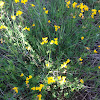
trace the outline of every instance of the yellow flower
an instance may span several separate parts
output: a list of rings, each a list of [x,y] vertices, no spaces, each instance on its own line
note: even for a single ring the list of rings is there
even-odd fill
[[[80,12],[79,17],[82,17],[83,14],[81,13]]]
[[[69,1],[65,3],[67,3],[69,6],[70,2],[71,1]]]
[[[42,44],[43,46],[43,44],[48,42],[47,38],[48,40],[48,37],[44,37],[46,38],[42,38],[41,46]]]
[[[1,1],[0,2],[0,7],[2,8],[3,7],[5,2]]]
[[[67,59],[66,63],[67,65],[70,61],[70,59]]]
[[[27,0],[20,0],[22,1],[20,2],[25,4],[25,3],[29,1]]]
[[[72,5],[74,9],[77,4],[75,1]]]
[[[33,4],[29,4],[33,7],[35,7],[35,5]]]
[[[48,14],[48,10],[45,10],[45,13]]]
[[[11,17],[14,21],[16,18],[16,16],[12,16],[11,14]]]
[[[97,67],[100,69],[100,66]]]
[[[51,40],[50,44],[53,44],[54,42],[54,40]]]
[[[16,16],[23,14],[23,12],[21,11],[17,11],[16,14]]]
[[[100,46],[100,45],[98,46],[99,48]]]
[[[33,87],[32,86],[31,90],[35,90],[37,88]]]
[[[82,40],[85,38],[82,36],[81,39]]]
[[[59,38],[54,38],[55,41],[59,40],[57,39]]]
[[[100,29],[100,24],[99,27]]]
[[[26,30],[30,31],[30,28],[25,27],[24,30]]]
[[[67,78],[64,76],[63,75],[60,81],[59,80],[60,85],[62,85],[67,81],[65,79]]]
[[[49,21],[48,19],[48,23],[51,23],[50,19]]]
[[[94,53],[97,53],[96,49],[95,51],[94,49]]]
[[[7,29],[7,27],[3,25],[2,26],[1,24],[0,29]]]
[[[45,41],[49,38],[47,37],[41,39],[44,41]]]
[[[33,78],[32,77],[32,75],[29,75],[29,79]]]
[[[28,47],[25,48],[28,50],[28,51],[32,49],[29,45]]]
[[[74,20],[76,17],[77,16],[73,16]]]
[[[54,77],[48,77],[48,84],[55,82]]]
[[[43,88],[45,86],[42,84],[40,84],[40,87]]]
[[[61,78],[61,76],[57,76],[58,80],[62,79]]]
[[[83,83],[84,83],[83,79],[81,79],[80,82]]]
[[[49,67],[49,64],[46,64],[46,67]]]
[[[18,87],[14,87],[13,90],[15,90],[16,93],[18,93]]]
[[[63,62],[63,64],[61,64],[61,68],[67,68],[67,66],[66,62]]]
[[[100,14],[100,10],[98,10],[99,15]]]
[[[39,87],[36,87],[36,90],[39,90]]]
[[[15,3],[18,3],[19,1],[20,0],[15,0]]]
[[[95,15],[97,11],[96,9],[92,9],[92,14]]]
[[[84,10],[87,11],[88,11],[89,7],[88,9],[88,6],[84,5]]]
[[[37,95],[39,99],[40,100],[41,100],[42,95],[40,94],[38,95]]]
[[[80,3],[80,7],[82,14],[84,11],[83,9],[84,7],[83,3]]]
[[[45,43],[43,42],[39,43],[42,45]]]
[[[27,85],[29,82],[29,81],[25,81]]]
[[[54,25],[55,29],[56,32],[60,27],[61,26]]]
[[[84,60],[80,57],[79,60],[82,61]]]
[[[58,45],[58,41],[54,41],[54,44]]]
[[[30,80],[28,79],[30,78],[26,77],[26,81]]]
[[[45,6],[43,9],[44,10],[46,10]]]
[[[35,24],[31,25],[34,26],[35,26]]]
[[[23,75],[25,74],[21,73],[20,77],[25,76]]]
[[[81,5],[77,5],[77,8],[81,7],[79,6]]]
[[[70,1],[69,1],[67,2],[66,3],[66,7],[69,8]]]
[[[90,15],[92,16],[90,17],[94,19],[94,15]]]
[[[37,90],[41,91],[41,89],[45,86],[42,84],[40,84],[40,87],[36,87],[35,90]]]

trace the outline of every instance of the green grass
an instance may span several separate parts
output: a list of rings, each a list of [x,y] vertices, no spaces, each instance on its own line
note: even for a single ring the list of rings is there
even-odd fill
[[[94,53],[94,46],[96,41],[99,41],[100,35],[99,36],[100,30],[99,26],[100,24],[100,16],[98,12],[96,14],[93,19],[91,17],[92,9],[96,9],[99,10],[99,7],[95,0],[90,1],[86,2],[83,1],[89,8],[89,10],[84,12],[84,18],[79,17],[81,10],[78,8],[73,8],[72,5],[73,2],[82,3],[82,1],[76,0],[71,1],[70,8],[66,8],[66,2],[63,0],[57,0],[50,1],[41,0],[43,1],[37,0],[31,3],[35,5],[35,7],[30,6],[31,2],[27,2],[25,5],[20,2],[15,4],[15,1],[9,0],[4,0],[5,4],[4,4],[3,8],[0,8],[1,18],[0,22],[0,26],[3,25],[7,26],[7,29],[0,29],[0,39],[2,39],[0,45],[0,83],[1,81],[0,88],[0,99],[5,100],[15,100],[19,99],[32,100],[38,100],[37,95],[42,94],[42,100],[76,100],[74,94],[79,92],[84,89],[87,89],[86,86],[91,83],[94,88],[93,92],[98,89],[100,76],[100,72],[98,68],[100,63],[96,64],[93,68],[91,61],[88,60],[87,56]],[[61,81],[57,79],[57,76],[66,76],[65,82],[62,85],[58,82]],[[18,10],[22,11],[23,15],[17,16],[15,20],[11,19],[11,15],[15,15]],[[44,85],[41,92],[38,90],[31,90],[32,87],[39,87],[40,83]],[[67,64],[67,68],[61,68],[61,64],[67,61],[70,58],[70,62]],[[56,82],[48,84],[48,77],[54,77]],[[50,45],[50,41],[55,39],[54,38],[58,38],[58,45],[54,44]],[[48,37],[48,43],[41,45],[42,39],[44,37]],[[28,84],[25,83],[26,79],[30,74],[33,77],[30,79]],[[54,25],[61,26],[56,32]],[[43,9],[45,7],[49,11],[47,15]],[[18,94],[13,89],[14,87],[18,87]],[[27,26],[31,30],[29,31],[23,29]],[[83,60],[81,65],[80,63],[79,58],[81,57]],[[99,98],[98,92],[95,96],[95,98]],[[80,83],[80,79],[83,79],[84,83]],[[20,77],[22,72],[25,76]],[[90,47],[90,50],[87,50],[86,47]],[[47,23],[49,19],[52,23]],[[81,38],[83,35],[84,39],[82,41]],[[73,18],[72,16],[76,15],[76,18]],[[94,3],[94,7],[92,6],[92,2]],[[49,67],[45,66],[49,63]],[[32,26],[33,23],[36,26]],[[100,49],[98,46],[96,49]]]

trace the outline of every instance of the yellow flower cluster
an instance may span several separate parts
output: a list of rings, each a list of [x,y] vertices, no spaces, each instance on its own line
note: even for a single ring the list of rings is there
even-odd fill
[[[7,29],[7,27],[3,25],[2,26],[1,24],[0,29]]]
[[[66,81],[65,79],[67,78],[64,76],[60,77],[62,76],[57,76],[57,77],[59,81],[57,81],[61,84],[59,85],[63,85]]]
[[[77,8],[80,8],[81,12],[79,15],[80,18],[81,16],[82,20],[84,18],[83,13],[84,11],[88,11],[89,10],[88,6],[87,6],[82,3],[79,4],[81,5],[77,5]]]
[[[50,44],[54,44],[58,45],[58,38],[54,38],[54,40],[52,40],[51,39]]]
[[[19,1],[20,0],[15,0],[15,3],[18,3]]]
[[[14,87],[13,89],[17,94],[18,92],[18,87]]]
[[[60,77],[62,76],[57,76],[58,82],[59,82],[61,86],[62,85],[67,81],[65,79],[67,78],[64,76]],[[50,84],[56,82],[54,79],[54,77],[48,77],[48,84]]]
[[[53,83],[55,82],[54,77],[48,77],[48,84]]]
[[[66,7],[69,8],[70,1],[67,1],[66,3]]]
[[[26,27],[23,29],[26,30],[30,31],[30,28]]]
[[[41,91],[41,89],[45,86],[42,84],[41,83],[39,87],[32,87],[31,90],[37,90]]]
[[[32,77],[32,75],[29,75],[29,77],[26,77],[26,81],[25,81],[27,85],[29,83],[29,79],[33,78]]]
[[[54,25],[55,29],[56,32],[60,27],[61,26]]]
[[[29,1],[27,0],[20,0],[22,1],[20,2],[25,4],[25,3]]]
[[[48,13],[48,9],[47,11],[45,7],[42,9],[44,10],[47,15]]]
[[[91,18],[94,18],[94,14],[95,16],[97,11],[96,9],[92,9],[92,13]]]
[[[61,68],[67,68],[67,65],[70,61],[68,58],[66,62],[63,62],[63,64],[61,64]]]
[[[3,7],[5,2],[1,1],[0,2],[0,7],[2,8]]]
[[[97,67],[100,69],[100,66]]]
[[[41,46],[42,45],[46,43],[48,43],[48,39],[47,41],[48,37],[44,37],[46,38],[42,38]]]
[[[40,99],[38,100],[41,100],[42,95],[40,94],[36,96]]]
[[[77,8],[80,8],[82,13],[85,11],[88,11],[89,10],[88,6],[87,6],[82,3],[79,4],[81,5],[77,5]]]
[[[16,15],[15,17],[15,15],[12,16],[11,14],[11,17],[14,21],[16,19],[16,16],[17,16],[19,16],[24,13],[22,11],[18,11],[17,10]]]
[[[16,14],[16,16],[18,16],[24,13],[21,11],[17,11]]]
[[[75,1],[72,5],[73,8],[75,8],[77,4]]]
[[[21,0],[22,1],[20,2],[25,4],[25,3],[29,1],[27,0]],[[19,1],[19,0],[15,0],[15,3],[18,3]]]

